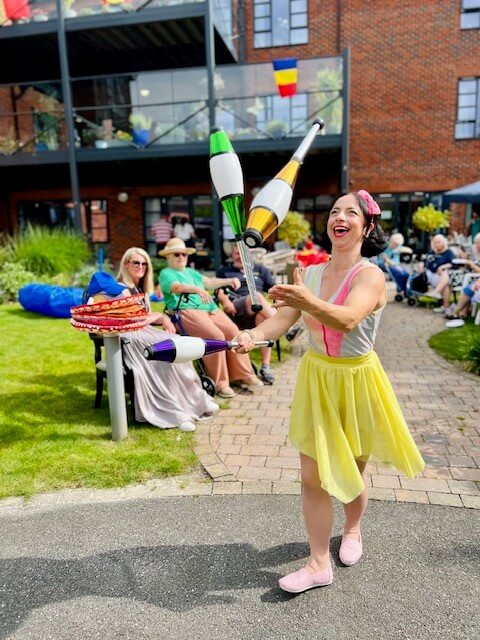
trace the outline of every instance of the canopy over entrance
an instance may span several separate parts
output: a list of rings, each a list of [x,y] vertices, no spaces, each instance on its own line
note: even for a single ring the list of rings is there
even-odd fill
[[[452,202],[473,203],[480,203],[480,181],[478,181],[473,183],[448,191],[443,194],[443,204],[447,205]]]

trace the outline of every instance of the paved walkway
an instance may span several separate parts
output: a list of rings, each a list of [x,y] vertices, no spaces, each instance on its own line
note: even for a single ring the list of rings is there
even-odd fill
[[[394,470],[375,463],[369,463],[367,481],[371,487],[370,496],[374,499],[432,504],[480,509],[480,378],[459,370],[435,354],[427,345],[428,337],[443,328],[443,318],[429,310],[391,302],[385,310],[377,344],[377,351],[394,387],[413,435],[426,462],[424,473],[413,480],[405,478]],[[196,452],[204,468],[213,480],[212,493],[217,494],[300,494],[298,454],[287,441],[288,421],[297,367],[305,346],[305,333],[293,343],[293,352],[287,361],[277,368],[275,385],[263,387],[250,396],[238,395],[230,403],[229,408],[220,412],[213,422],[200,424],[196,434]]]

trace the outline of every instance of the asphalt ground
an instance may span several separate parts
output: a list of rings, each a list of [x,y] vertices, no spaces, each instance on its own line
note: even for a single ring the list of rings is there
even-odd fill
[[[439,506],[372,501],[364,523],[365,555],[356,567],[340,567],[337,557],[341,531],[341,508],[336,504],[336,525],[332,542],[334,584],[291,597],[276,586],[279,576],[300,567],[307,552],[298,496],[264,495],[170,497],[84,504],[42,505],[6,508],[0,514],[0,640],[175,639],[218,640],[241,639],[417,640],[469,640],[480,636],[480,523],[478,511]]]

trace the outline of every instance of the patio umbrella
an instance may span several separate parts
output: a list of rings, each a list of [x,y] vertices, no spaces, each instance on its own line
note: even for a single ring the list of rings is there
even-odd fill
[[[451,202],[458,203],[480,203],[480,181],[478,181],[473,183],[448,191],[443,194],[443,206],[447,205]]]

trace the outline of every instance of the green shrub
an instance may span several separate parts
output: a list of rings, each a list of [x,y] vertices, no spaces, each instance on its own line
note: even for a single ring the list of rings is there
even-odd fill
[[[162,257],[153,257],[151,258],[153,273],[154,283],[155,287],[159,281],[159,275],[162,270],[168,266],[167,260]]]
[[[90,281],[93,274],[98,271],[98,264],[88,263],[82,266],[74,275],[71,281],[71,285],[75,287],[86,288]],[[107,261],[105,261],[102,266],[102,270],[108,273],[113,274],[113,267],[111,263]]]
[[[0,271],[0,302],[2,303],[16,301],[18,297],[18,292],[20,288],[29,283],[37,281],[36,280],[35,274],[25,268],[21,263],[15,262],[4,262]]]
[[[0,270],[5,263],[15,261],[14,255],[14,251],[10,237],[2,234],[0,234]]]
[[[28,226],[25,232],[14,237],[11,242],[16,260],[22,263],[26,269],[38,275],[47,275],[51,276],[62,273],[68,273],[72,274],[77,271],[87,262],[91,255],[87,240],[84,236],[65,230]]]
[[[461,354],[465,364],[466,369],[472,373],[480,376],[480,334],[471,332],[467,334],[466,338],[462,341],[461,350]]]

